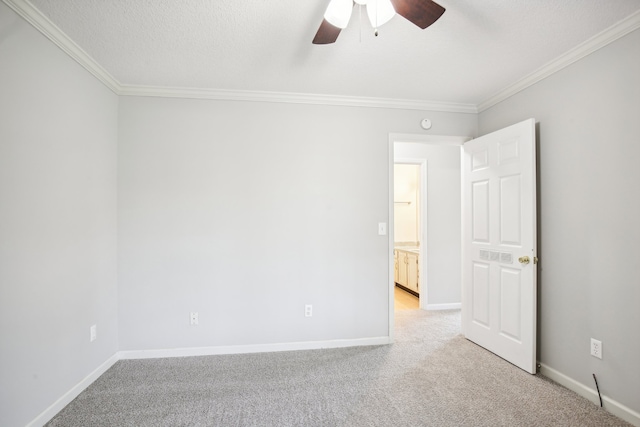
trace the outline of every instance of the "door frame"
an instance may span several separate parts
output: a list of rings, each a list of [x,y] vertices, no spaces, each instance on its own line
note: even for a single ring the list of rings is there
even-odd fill
[[[394,342],[394,307],[395,303],[394,290],[395,286],[394,275],[394,171],[395,158],[394,149],[395,143],[414,143],[455,146],[462,147],[463,144],[474,138],[466,136],[452,136],[396,133],[389,133],[388,142],[388,219],[388,281],[389,299],[388,311],[389,341]],[[428,260],[421,250],[420,256],[421,270],[425,271],[428,264]],[[422,238],[426,238],[427,225],[426,221],[421,221],[422,233]],[[426,207],[427,199],[421,202],[421,207]],[[426,188],[421,193],[425,195],[428,193]],[[425,166],[424,171],[425,176],[427,172]],[[421,302],[421,309],[425,309],[424,308]]]

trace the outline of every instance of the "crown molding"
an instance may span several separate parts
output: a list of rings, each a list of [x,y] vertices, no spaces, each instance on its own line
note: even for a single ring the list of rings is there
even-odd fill
[[[311,94],[278,92],[230,90],[143,86],[135,85],[121,85],[120,96],[136,96],[220,100],[285,103],[342,106],[430,111],[465,113],[476,114],[477,110],[475,105],[400,99]]]
[[[120,96],[135,96],[243,101],[325,105],[448,112],[474,114],[482,112],[555,73],[640,27],[640,10],[591,38],[477,105],[404,99],[398,99],[278,92],[188,88],[123,85],[116,79],[60,29],[27,0],[1,0],[8,6],[28,22],[115,93]]]
[[[639,10],[567,52],[509,86],[478,105],[476,110],[480,113],[557,72],[598,50],[639,28],[640,28],[640,10]]]
[[[133,85],[123,85],[116,79],[48,18],[27,0],[1,0],[74,60],[82,66],[115,93],[120,96],[142,96],[172,98],[205,99],[235,101],[274,102],[297,104],[334,105],[357,107],[402,109],[407,110],[434,111],[477,114],[476,105],[401,99],[373,98],[330,95],[231,90],[164,87]]]
[[[386,108],[407,110],[436,111],[476,114],[478,112],[475,105],[402,99],[373,98],[330,95],[231,90],[164,87],[133,85],[123,85],[116,79],[48,18],[27,0],[1,0],[7,5],[104,84],[116,94],[122,96],[143,96],[171,98],[209,99],[216,100],[266,102],[277,102],[295,104],[336,105],[353,107]]]
[[[51,21],[27,0],[1,0],[7,5],[115,93],[120,96],[136,96],[201,99],[288,103],[343,106],[450,112],[477,114],[477,109],[475,105],[415,100],[341,96],[336,95],[304,94],[280,92],[252,91],[209,89],[143,86],[139,85],[123,85]]]
[[[8,6],[23,18],[77,62],[115,93],[118,94],[120,87],[120,83],[58,27],[45,16],[34,6],[28,0],[1,0]]]

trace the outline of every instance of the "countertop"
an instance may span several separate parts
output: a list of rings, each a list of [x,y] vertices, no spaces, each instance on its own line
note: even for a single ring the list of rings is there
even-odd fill
[[[419,247],[411,246],[397,246],[393,248],[396,250],[409,252],[416,253],[420,253],[420,249]]]

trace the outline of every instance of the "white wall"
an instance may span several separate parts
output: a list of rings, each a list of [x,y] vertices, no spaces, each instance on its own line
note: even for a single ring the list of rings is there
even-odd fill
[[[377,222],[388,221],[388,132],[416,132],[423,113],[410,111],[326,106],[123,97],[120,106],[119,163],[119,278],[120,345],[122,350],[279,343],[388,336],[388,236],[377,235]],[[433,113],[434,133],[472,135],[476,132],[476,115]],[[189,326],[189,311],[199,311],[200,325]],[[304,318],[304,304],[314,305],[314,317]]]
[[[640,254],[640,166],[640,29],[628,35],[479,115],[481,135],[533,116],[539,123],[539,224],[540,239],[539,310],[539,358],[542,363],[595,390],[592,372],[597,375],[601,393],[640,413]],[[603,341],[603,360],[589,356],[590,337]]]
[[[396,243],[406,243],[419,244],[420,240],[419,208],[420,204],[420,180],[421,178],[420,165],[410,164],[400,164],[396,163],[394,166],[394,239]]]
[[[117,97],[4,4],[0,3],[0,364],[0,426],[21,426],[32,420],[117,351],[116,202]],[[89,343],[89,327],[97,323],[98,340]]]
[[[422,244],[422,248],[427,250],[423,259],[427,264],[420,271],[426,271],[427,289],[426,301],[429,307],[445,304],[461,304],[461,175],[460,147],[434,144],[396,142],[394,146],[394,158],[427,160],[427,199],[423,210],[422,223],[426,225],[427,242]]]

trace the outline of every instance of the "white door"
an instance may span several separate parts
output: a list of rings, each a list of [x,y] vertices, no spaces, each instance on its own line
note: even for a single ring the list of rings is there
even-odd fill
[[[530,373],[536,373],[536,313],[537,295],[536,178],[535,119],[531,119],[465,143],[462,164],[462,189],[463,207],[462,232],[463,330],[465,337]]]

